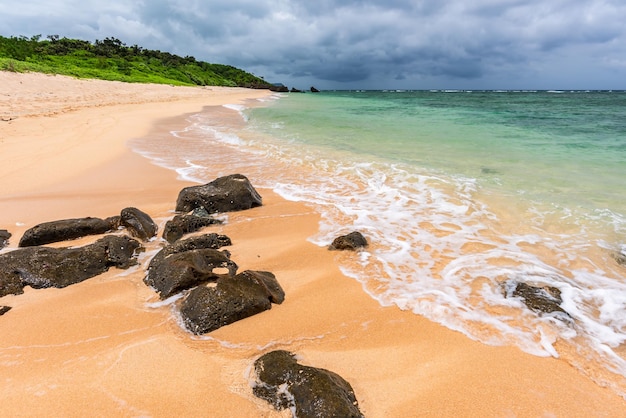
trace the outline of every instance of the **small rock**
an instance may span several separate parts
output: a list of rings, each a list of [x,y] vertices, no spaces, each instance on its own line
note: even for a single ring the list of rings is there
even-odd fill
[[[155,236],[156,236],[158,227],[149,215],[134,207],[129,207],[122,210],[120,216],[120,225],[126,227],[133,236],[145,241],[146,241]]]
[[[559,305],[562,303],[561,292],[558,288],[549,286],[541,287],[532,286],[525,283],[511,280],[504,283],[505,297],[517,297],[521,298],[527,307],[533,311],[539,313],[554,313],[552,312],[563,313],[569,317],[569,314]]]
[[[166,222],[163,233],[163,237],[167,242],[172,243],[180,239],[183,235],[195,232],[205,227],[216,224],[220,224],[223,222],[209,216],[198,216],[191,214],[189,215],[176,215],[170,220]]]
[[[13,309],[9,306],[0,306],[0,316],[4,315],[6,313],[11,309]]]
[[[2,229],[0,229],[0,249],[4,248],[8,243],[9,238],[13,235],[12,234],[6,230]]]
[[[328,248],[330,250],[350,250],[354,251],[361,248],[367,247],[368,243],[366,239],[360,232],[355,231],[346,235],[337,237]]]

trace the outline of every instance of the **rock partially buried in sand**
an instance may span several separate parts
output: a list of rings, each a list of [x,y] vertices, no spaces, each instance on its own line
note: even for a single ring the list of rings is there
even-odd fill
[[[170,220],[166,222],[163,233],[163,237],[167,242],[172,243],[183,237],[183,235],[197,231],[205,227],[216,224],[220,224],[223,222],[210,216],[199,216],[190,214],[188,215],[176,215]]]
[[[151,264],[144,282],[158,292],[161,299],[165,299],[187,289],[209,281],[215,281],[222,277],[230,278],[235,275],[238,267],[234,262],[230,260],[228,251],[223,252],[213,249],[196,249],[172,254],[155,263]],[[216,272],[217,269],[224,272]]]
[[[158,227],[149,215],[134,207],[129,207],[122,210],[120,214],[120,225],[126,227],[133,236],[144,241],[156,236]]]
[[[0,316],[4,315],[6,313],[11,309],[13,309],[9,306],[0,306]]]
[[[262,198],[254,188],[246,176],[239,174],[234,174],[227,176],[218,178],[211,182],[204,185],[187,187],[180,191],[177,201],[176,211],[186,213],[201,207],[205,208],[208,213],[216,213],[245,210],[262,205]]]
[[[299,365],[293,354],[282,350],[277,350],[264,355],[255,361],[254,368],[256,379],[252,392],[258,397],[265,400],[278,410],[290,408],[294,416],[301,418],[334,417],[348,418],[355,417],[363,417],[358,407],[358,403],[351,385],[340,376],[333,372],[323,369]]]
[[[214,286],[200,286],[192,290],[182,304],[181,311],[184,323],[187,329],[195,334],[205,334],[221,327],[270,309],[272,303],[281,304],[284,300],[284,292],[273,274],[269,272],[247,270],[231,278],[219,278]]]
[[[359,231],[354,231],[349,234],[337,237],[328,248],[330,250],[350,250],[354,251],[368,246],[368,243],[366,239]]]
[[[542,287],[532,286],[525,283],[508,280],[504,285],[505,297],[517,297],[521,298],[527,307],[533,311],[540,314],[561,313],[569,317],[569,314],[560,306],[562,302],[561,292],[558,288],[549,286]]]
[[[6,230],[2,229],[0,229],[0,249],[4,248],[8,243],[9,238],[13,235],[12,234]]]
[[[103,219],[92,217],[58,220],[39,224],[25,231],[18,245],[20,247],[26,247],[43,245],[52,243],[80,238],[85,236],[103,234],[110,231],[115,228],[114,222],[110,219]]]
[[[136,263],[135,256],[135,251],[142,248],[139,242],[129,237],[109,235],[98,240],[92,244],[77,248],[68,248],[32,247],[23,248],[0,255],[0,296],[23,293],[23,287],[44,288],[53,287],[62,288],[98,275],[113,267],[125,269]]]

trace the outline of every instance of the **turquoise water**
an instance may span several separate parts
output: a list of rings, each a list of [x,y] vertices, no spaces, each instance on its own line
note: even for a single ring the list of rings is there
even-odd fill
[[[421,91],[417,92],[331,92],[283,95],[279,99],[243,106],[228,106],[189,117],[187,129],[173,133],[168,146],[139,150],[190,179],[205,183],[218,176],[238,172],[247,175],[256,186],[271,188],[288,199],[306,202],[323,215],[318,233],[309,240],[324,247],[337,235],[359,229],[372,244],[358,255],[337,255],[342,271],[362,284],[364,291],[381,303],[412,311],[486,344],[513,345],[534,355],[560,357],[621,394],[626,394],[626,268],[615,261],[626,248],[626,92],[467,92]],[[540,316],[524,307],[521,300],[505,296],[511,280],[559,288],[569,318],[557,315]]]

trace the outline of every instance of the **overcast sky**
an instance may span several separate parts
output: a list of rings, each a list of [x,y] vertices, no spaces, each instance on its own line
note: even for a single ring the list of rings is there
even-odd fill
[[[57,35],[92,41],[114,36],[127,44],[166,51],[183,56],[190,55],[204,61],[234,65],[273,82],[304,89],[313,85],[322,89],[376,88],[381,89],[519,89],[626,89],[626,0],[261,0],[40,0],[21,0],[1,9],[0,18],[0,35]]]

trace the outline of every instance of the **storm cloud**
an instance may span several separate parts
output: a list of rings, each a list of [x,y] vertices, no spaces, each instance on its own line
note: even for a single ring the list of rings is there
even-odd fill
[[[324,89],[360,88],[521,88],[626,89],[626,3],[621,0],[475,0],[471,2],[460,0],[344,0],[340,1],[278,0],[159,0],[128,2],[119,0],[99,1],[25,1],[0,15],[0,35],[57,35],[91,40],[115,37],[130,45],[137,44],[146,48],[168,51],[182,56],[191,55],[201,60],[234,65],[272,81],[305,89],[312,84]]]

